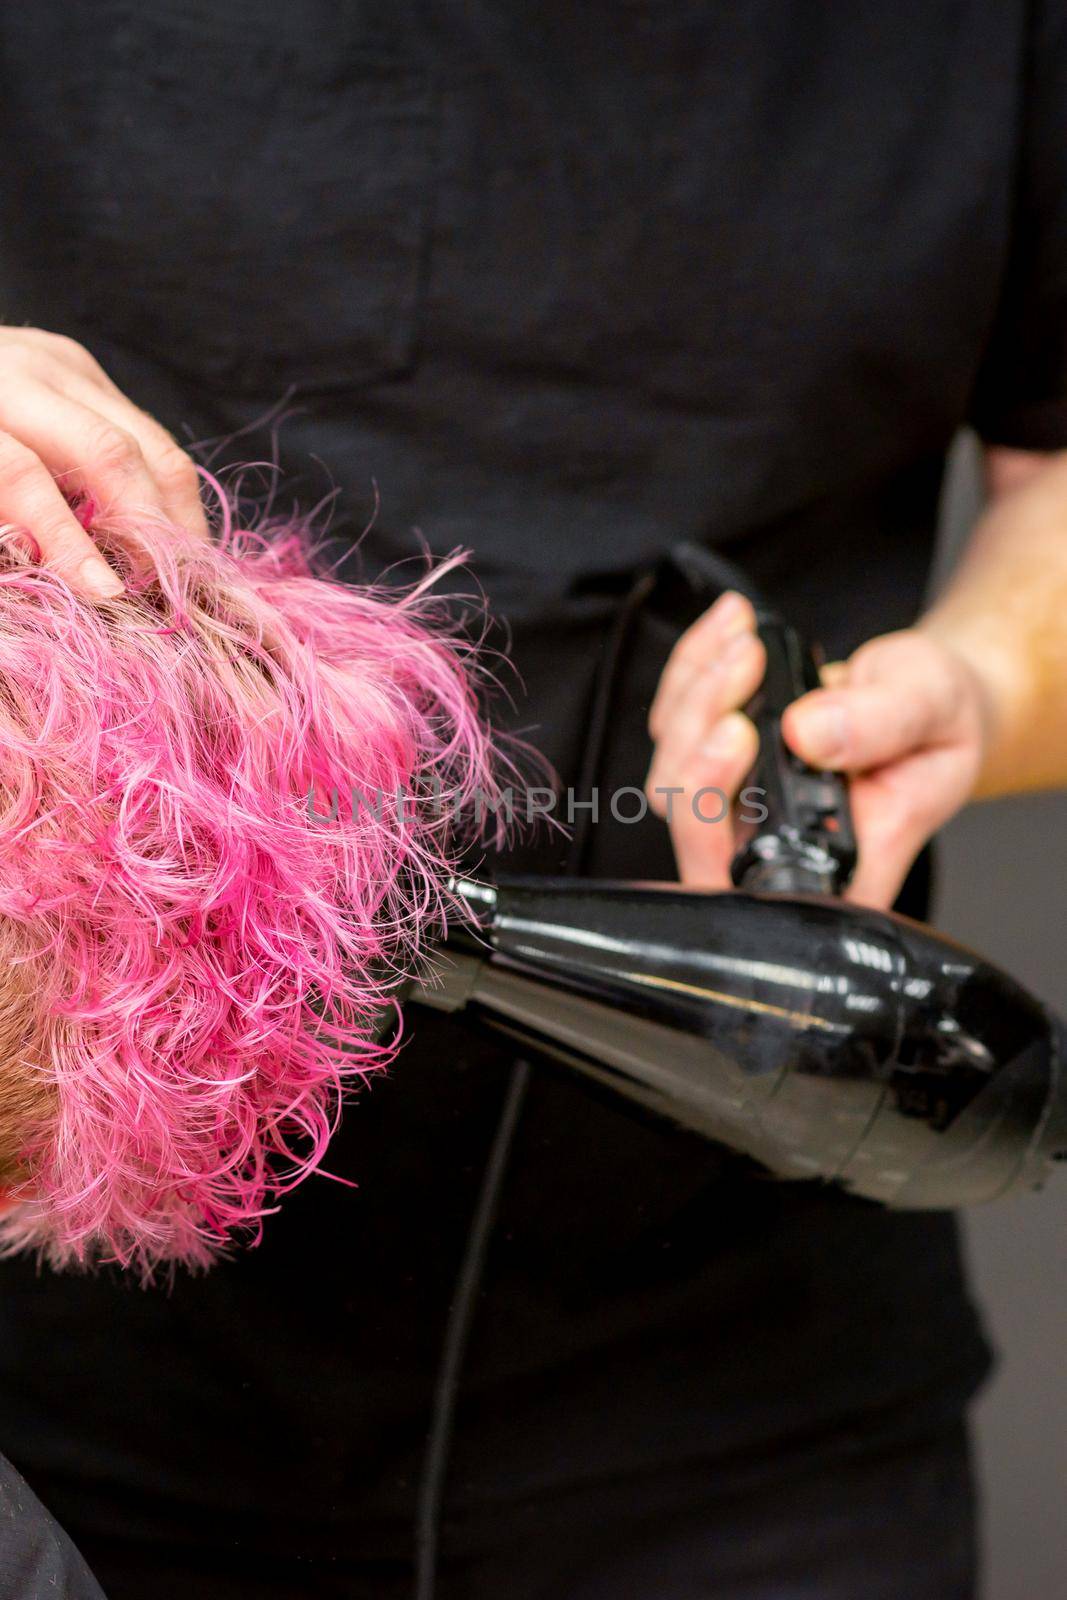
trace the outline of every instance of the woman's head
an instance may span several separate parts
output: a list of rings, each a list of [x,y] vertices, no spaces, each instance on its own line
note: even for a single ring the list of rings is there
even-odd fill
[[[11,545],[0,559],[0,1174],[15,1204],[0,1220],[0,1248],[37,1248],[55,1265],[113,1258],[147,1272],[161,1262],[206,1263],[234,1230],[254,1229],[280,1193],[318,1165],[335,1120],[342,1086],[388,1061],[396,1045],[377,1040],[383,1009],[442,918],[457,815],[477,789],[492,786],[490,746],[461,653],[424,586],[403,597],[355,589],[313,576],[299,536],[229,535],[219,548],[151,525],[104,529],[105,548],[127,585],[121,599],[91,604]]]

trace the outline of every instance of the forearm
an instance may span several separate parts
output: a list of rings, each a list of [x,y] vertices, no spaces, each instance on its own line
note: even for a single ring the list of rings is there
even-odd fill
[[[946,591],[919,626],[965,660],[982,685],[988,720],[988,740],[975,794],[979,798],[1067,785],[1067,451],[1043,457],[1000,451],[990,459],[993,501],[977,524],[958,569]]]

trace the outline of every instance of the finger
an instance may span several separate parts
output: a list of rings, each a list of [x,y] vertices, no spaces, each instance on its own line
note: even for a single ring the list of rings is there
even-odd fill
[[[15,329],[0,327],[0,345],[16,352],[32,349],[34,353],[34,369],[39,373],[50,369],[58,373],[78,373],[90,379],[97,385],[115,394],[121,393],[106,372],[87,348],[69,336],[34,327],[20,327]]]
[[[755,633],[744,631],[729,638],[711,663],[694,674],[687,686],[675,696],[663,721],[661,737],[657,743],[646,783],[650,804],[662,814],[662,798],[656,794],[657,788],[677,782],[677,775],[692,753],[709,735],[712,729],[726,713],[739,707],[753,695],[765,671],[766,657],[764,646]]]
[[[97,509],[107,514],[151,510],[167,516],[162,496],[134,436],[92,409],[42,384],[21,384],[17,391],[0,397],[0,427],[32,451],[67,493],[74,491],[91,496]]]
[[[861,903],[887,908],[893,904],[916,856],[938,829],[964,804],[973,784],[974,762],[950,745],[928,747],[901,761],[855,778],[850,785],[850,802],[860,858],[846,897]]]
[[[844,897],[853,903],[881,910],[890,910],[899,895],[915,855],[902,850],[897,852],[867,850],[861,853],[854,875]]]
[[[891,681],[812,691],[788,707],[782,719],[783,736],[792,750],[810,765],[858,772],[890,762],[944,735],[952,714],[952,697],[941,674],[914,675],[903,671]]]
[[[692,755],[681,775],[683,793],[675,798],[670,821],[671,838],[681,881],[688,887],[707,890],[722,890],[731,887],[730,868],[733,850],[732,804],[758,752],[758,735],[751,721],[736,710],[720,720]]]
[[[820,670],[820,679],[824,688],[834,688],[842,686],[849,680],[849,664],[844,661],[834,661],[823,664]]]
[[[123,592],[121,580],[102,557],[73,514],[45,464],[22,442],[0,431],[0,521],[29,530],[40,549],[42,560],[55,569],[73,588],[94,598],[113,597]]]
[[[112,386],[109,391],[97,390],[91,381],[79,374],[70,385],[71,394],[136,441],[147,470],[154,483],[159,505],[167,519],[193,534],[206,539],[209,535],[208,523],[200,492],[200,478],[194,462],[164,427]]]
[[[888,910],[898,895],[910,865],[925,839],[918,817],[912,814],[911,785],[902,779],[899,767],[885,769],[854,780],[850,786],[850,803],[858,850],[857,865],[844,897],[855,903]],[[900,767],[907,768],[912,763],[904,762]]]
[[[750,601],[736,591],[726,591],[679,639],[673,648],[660,680],[649,714],[648,726],[651,737],[657,740],[670,716],[673,704],[695,675],[708,667],[727,640],[743,631],[755,631],[755,613]]]

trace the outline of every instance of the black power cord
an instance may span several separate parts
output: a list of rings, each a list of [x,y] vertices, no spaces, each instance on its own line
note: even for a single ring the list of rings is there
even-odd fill
[[[441,1513],[459,1389],[465,1357],[502,1189],[531,1076],[530,1062],[518,1057],[513,1063],[487,1160],[448,1314],[433,1398],[431,1420],[416,1506],[414,1600],[433,1600],[436,1592]],[[598,664],[579,773],[579,792],[583,795],[594,786],[600,766],[625,649],[634,620],[655,586],[656,572],[641,572],[619,607]],[[570,840],[565,870],[568,875],[580,875],[586,863],[591,843],[591,811],[583,809]]]
[[[460,1380],[489,1245],[516,1130],[528,1088],[531,1066],[525,1059],[516,1059],[510,1070],[505,1097],[493,1137],[450,1306],[434,1392],[431,1422],[417,1502],[415,1532],[415,1600],[433,1600],[436,1588],[441,1511]]]

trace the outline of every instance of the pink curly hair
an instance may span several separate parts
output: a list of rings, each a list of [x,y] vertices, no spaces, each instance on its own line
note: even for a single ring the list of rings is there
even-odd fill
[[[119,600],[88,603],[9,539],[0,553],[0,1159],[11,1204],[0,1220],[0,1252],[33,1248],[54,1267],[112,1259],[148,1278],[160,1264],[206,1265],[236,1232],[255,1239],[279,1195],[317,1169],[334,1129],[344,1087],[392,1060],[399,1038],[398,1018],[380,1035],[399,983],[418,965],[450,906],[447,882],[459,845],[454,821],[479,792],[492,793],[496,757],[478,709],[473,666],[425,581],[403,594],[356,589],[314,574],[305,538],[295,531],[236,532],[227,515],[220,543],[209,545],[165,526],[112,523],[93,530],[127,585]]]

